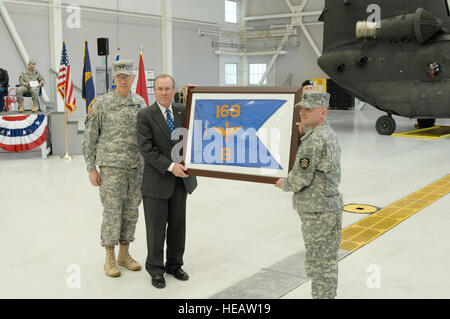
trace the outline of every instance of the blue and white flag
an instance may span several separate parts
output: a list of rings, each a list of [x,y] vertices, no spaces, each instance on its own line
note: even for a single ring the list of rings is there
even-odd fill
[[[95,90],[90,60],[88,48],[88,43],[89,42],[85,41],[85,51],[83,68],[82,83],[82,97],[86,102],[86,113],[88,113],[91,107],[95,100]]]
[[[120,49],[118,46],[117,51],[117,53],[115,57],[115,61],[119,61],[120,57]],[[112,80],[112,89],[116,89],[117,86],[116,86],[114,78]]]
[[[198,99],[195,104],[193,136],[191,159],[192,163],[197,164],[229,165],[234,166],[264,168],[283,170],[280,164],[261,139],[260,129],[271,116],[286,103],[286,100],[278,99],[254,99],[250,100],[242,99]]]

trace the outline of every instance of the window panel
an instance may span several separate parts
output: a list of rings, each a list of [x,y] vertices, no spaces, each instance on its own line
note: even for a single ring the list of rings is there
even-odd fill
[[[268,64],[262,63],[259,64],[250,64],[249,67],[249,76],[250,76],[249,80],[249,84],[252,85],[257,85],[265,72]],[[267,79],[265,79],[263,83],[263,84],[267,84]]]
[[[225,21],[231,23],[237,23],[237,2],[233,1],[225,0]]]
[[[225,66],[225,84],[230,85],[237,85],[237,64],[235,63],[226,63]]]

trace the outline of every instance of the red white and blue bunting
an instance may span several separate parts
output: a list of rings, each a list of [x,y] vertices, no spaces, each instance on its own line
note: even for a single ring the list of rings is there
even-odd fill
[[[32,114],[28,115],[4,116],[0,117],[0,148],[10,152],[19,152],[31,150],[41,145],[46,141],[48,125],[47,116],[46,114]]]

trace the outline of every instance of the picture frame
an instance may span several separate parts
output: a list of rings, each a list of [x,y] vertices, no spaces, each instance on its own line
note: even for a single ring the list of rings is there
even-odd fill
[[[188,170],[188,175],[201,176],[273,184],[280,178],[286,178],[293,167],[298,146],[299,136],[298,127],[295,123],[300,121],[300,108],[295,106],[301,99],[302,93],[302,87],[256,87],[252,86],[226,87],[219,87],[189,87],[187,96],[186,105],[185,127],[187,131],[184,143],[183,161]]]

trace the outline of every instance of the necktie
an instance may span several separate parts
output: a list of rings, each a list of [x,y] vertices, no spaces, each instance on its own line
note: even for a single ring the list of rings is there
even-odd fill
[[[174,121],[172,117],[171,113],[169,109],[166,109],[165,114],[166,112],[166,121],[170,130],[171,134],[173,133],[174,127]]]

